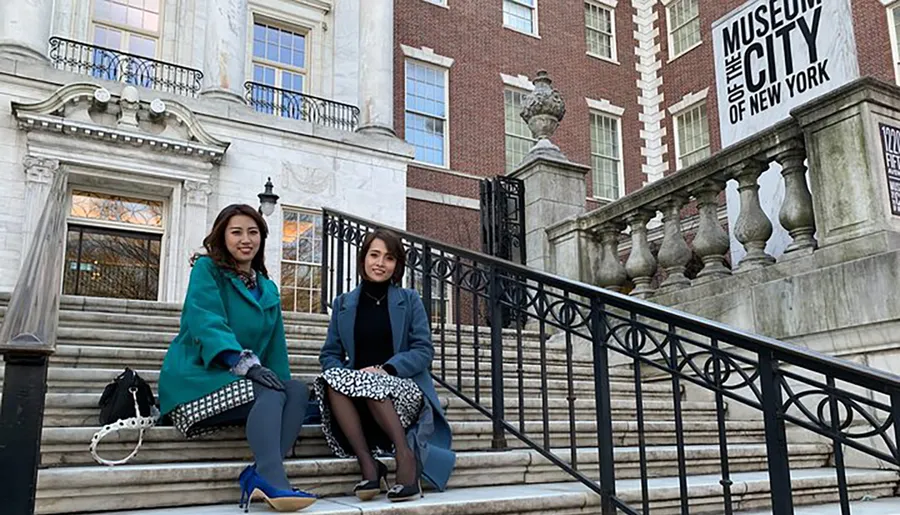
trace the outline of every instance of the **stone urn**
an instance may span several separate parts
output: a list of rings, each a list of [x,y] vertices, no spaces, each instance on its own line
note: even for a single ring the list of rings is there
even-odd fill
[[[552,81],[546,71],[540,70],[533,82],[535,89],[524,98],[521,116],[528,125],[534,137],[539,141],[549,139],[557,129],[566,112],[565,102],[559,92],[552,87]]]

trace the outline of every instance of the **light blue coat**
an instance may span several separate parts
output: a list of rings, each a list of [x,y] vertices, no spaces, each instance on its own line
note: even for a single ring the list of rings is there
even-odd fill
[[[451,449],[452,437],[450,427],[441,408],[429,369],[434,353],[428,318],[422,300],[415,290],[403,289],[391,286],[388,291],[389,312],[393,341],[394,355],[387,363],[396,369],[398,377],[411,379],[419,386],[430,406],[433,420],[420,419],[416,426],[409,428],[407,432],[416,432],[419,424],[433,422],[433,432],[427,442],[422,476],[441,491],[445,488],[455,464],[455,454]],[[323,371],[337,367],[354,369],[355,355],[354,327],[361,289],[353,290],[334,299],[333,309],[326,340],[319,355]]]

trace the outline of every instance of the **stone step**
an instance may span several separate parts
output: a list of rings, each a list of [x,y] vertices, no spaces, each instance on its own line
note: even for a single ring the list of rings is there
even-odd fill
[[[441,493],[431,492],[420,500],[397,504],[386,501],[383,496],[369,502],[360,502],[354,497],[336,497],[323,499],[300,513],[319,515],[486,515],[494,514],[519,515],[553,514],[558,515],[596,515],[599,511],[599,497],[580,483],[566,482],[522,486],[518,485],[453,489]],[[718,478],[713,476],[691,478],[688,494],[693,496],[690,511],[691,515],[724,513],[720,496],[716,489]],[[652,500],[651,511],[654,515],[671,515],[680,514],[678,491],[667,486],[665,479],[650,480]],[[753,472],[733,475],[739,485],[746,488],[746,492],[732,497],[736,506],[764,503],[768,493],[768,483]],[[800,470],[793,479],[799,502],[814,502],[818,491],[817,484],[828,484],[827,469]],[[233,501],[229,504],[108,513],[107,515],[220,515],[236,509]],[[900,501],[893,498],[868,502],[851,503],[853,515],[900,515]],[[889,475],[868,482],[866,470],[854,470],[851,475],[851,484],[857,496],[865,488],[880,490],[893,481]],[[618,481],[617,488],[618,495],[637,508],[640,489],[633,481]],[[823,506],[800,506],[795,509],[795,515],[840,515],[840,510],[832,505]],[[741,515],[768,515],[772,511],[755,511]],[[250,508],[252,513],[264,513],[266,508],[259,506]]]
[[[228,430],[187,442],[174,427],[155,427],[145,433],[144,444],[132,464],[201,461],[245,460],[251,457],[242,430]],[[85,446],[99,427],[44,428],[42,442],[42,466],[51,467],[95,464]],[[488,421],[451,422],[454,449],[458,451],[490,450],[492,441],[492,423]],[[306,425],[294,450],[294,457],[330,456],[329,452],[319,425]],[[112,459],[127,455],[133,449],[138,436],[137,431],[124,431],[107,436],[100,445],[100,455]],[[762,422],[728,422],[727,427],[727,441],[731,444],[760,443],[764,441]],[[685,427],[685,445],[716,445],[718,441],[717,425],[706,422],[696,422]],[[648,445],[675,445],[675,422],[650,422],[645,423],[645,440]],[[613,424],[614,438],[617,446],[638,446],[637,424],[616,420]],[[549,425],[550,445],[556,449],[570,446],[570,425],[563,421],[551,421]],[[592,422],[576,422],[576,443],[588,446],[597,436],[596,424]],[[543,444],[543,426],[541,422],[527,422],[525,426],[526,435]],[[510,436],[507,441],[510,448],[525,448],[526,444]]]
[[[56,352],[51,358],[51,366],[78,368],[88,368],[115,369],[126,365],[134,369],[149,370],[159,370],[167,350],[160,348],[116,347],[85,345],[68,345],[62,344],[57,346]],[[320,369],[317,353],[291,352],[289,358],[293,374],[316,375]],[[573,379],[592,379],[594,375],[592,366],[578,364],[573,367]],[[548,377],[567,378],[567,367],[562,364],[547,363],[546,370]],[[540,377],[542,367],[536,362],[524,362],[523,371],[525,377]],[[473,376],[475,367],[473,357],[469,355],[462,358],[462,370],[464,376]],[[453,381],[456,376],[457,364],[455,355],[446,357],[447,377]],[[479,361],[479,370],[482,377],[490,377],[490,359],[482,357]],[[624,382],[633,382],[632,375],[618,372],[628,372],[614,369],[613,380],[619,379]],[[503,363],[510,377],[515,377],[516,363],[513,359]],[[436,356],[433,364],[437,370],[440,366],[440,356]]]
[[[171,505],[181,506],[227,502],[239,498],[235,478],[246,463],[242,462],[127,465],[113,468],[100,466],[55,468],[39,470],[37,513],[67,513],[94,510],[101,506],[105,509],[133,509]],[[464,452],[458,454],[456,467],[448,487],[455,488],[561,482],[570,479],[566,473],[532,450],[511,450],[503,452]],[[322,458],[287,460],[286,467],[293,485],[321,496],[340,496],[351,490],[359,475],[355,459]],[[767,462],[764,445],[735,445],[730,453],[733,472],[764,470]],[[715,474],[719,471],[718,446],[686,447],[688,471],[694,474]],[[831,451],[827,445],[798,445],[789,447],[795,472],[802,472],[802,467],[822,467]],[[672,447],[647,449],[647,467],[649,476],[669,479],[675,467],[676,448]],[[617,475],[623,480],[639,476],[639,454],[637,448],[616,448]],[[591,476],[597,468],[597,453],[595,449],[579,449],[579,468]],[[558,455],[566,459],[569,451],[558,451]],[[384,459],[389,468],[393,468],[393,459]],[[890,476],[896,480],[897,474],[892,472]]]
[[[878,499],[871,498],[850,503],[850,508],[852,515],[900,515],[900,497],[890,497],[886,498]],[[795,507],[794,515],[842,515],[840,503],[830,503],[819,505]],[[750,511],[739,512],[742,515],[772,515],[772,510],[754,510]]]
[[[99,409],[98,404],[101,392],[92,393],[47,393],[44,416],[44,427],[92,427],[98,424]],[[438,393],[449,421],[483,421],[486,417],[458,397]],[[682,405],[683,420],[687,422],[715,420],[715,407],[707,402],[694,402],[684,401]],[[645,400],[643,406],[645,420],[673,420],[672,401]],[[636,403],[632,400],[612,399],[612,420],[633,421],[636,416]],[[548,401],[548,419],[565,421],[569,419],[569,404],[565,399],[553,398]],[[596,406],[593,400],[585,399],[576,399],[574,416],[577,421],[594,421]],[[543,414],[541,400],[529,397],[524,399],[525,421],[541,421]],[[507,398],[506,403],[506,416],[517,424],[519,415],[517,398]],[[491,409],[490,395],[486,395],[481,398],[484,408]]]
[[[99,393],[123,370],[117,369],[78,368],[52,366],[48,368],[48,393]],[[661,384],[642,385],[642,390],[646,399],[672,399],[671,385]],[[552,377],[546,381],[548,397],[556,399],[568,397],[568,381]],[[615,381],[610,383],[611,398],[634,399],[634,385],[630,383]],[[572,391],[577,398],[586,399],[593,398],[595,386],[593,381],[576,380],[572,382]],[[529,377],[522,380],[522,390],[527,397],[539,396],[543,390],[543,385],[540,379]],[[158,390],[159,371],[155,370],[145,370],[137,369],[138,373],[151,387],[154,391]],[[519,391],[519,380],[511,378],[508,373],[503,385],[507,396],[517,396]],[[479,387],[483,396],[490,398],[492,381],[488,375],[479,379]],[[464,391],[474,392],[476,383],[473,377],[465,376],[462,385]],[[317,369],[306,374],[294,374],[295,379],[311,383],[315,377]],[[5,375],[4,367],[0,367],[0,385]],[[455,374],[450,380],[457,387]]]

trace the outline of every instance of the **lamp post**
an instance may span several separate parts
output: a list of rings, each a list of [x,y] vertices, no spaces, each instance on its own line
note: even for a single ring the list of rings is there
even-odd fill
[[[265,185],[265,189],[263,193],[257,194],[260,201],[259,212],[264,216],[269,216],[274,212],[279,196],[273,193],[273,184],[270,177],[269,177]]]

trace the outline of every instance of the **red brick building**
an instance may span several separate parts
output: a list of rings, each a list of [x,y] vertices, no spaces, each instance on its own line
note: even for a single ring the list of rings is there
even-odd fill
[[[408,230],[467,247],[478,248],[478,179],[505,173],[528,149],[530,135],[516,113],[516,104],[539,69],[547,70],[567,102],[567,113],[553,140],[572,161],[591,166],[585,202],[588,210],[628,193],[719,150],[720,144],[712,37],[712,23],[744,4],[742,0],[485,0],[477,2],[458,0],[395,0],[395,126],[399,135],[417,146],[417,162],[408,168]],[[850,0],[860,75],[892,82],[897,81],[899,4],[893,0]]]

